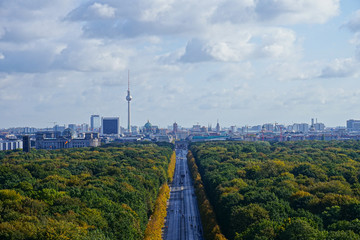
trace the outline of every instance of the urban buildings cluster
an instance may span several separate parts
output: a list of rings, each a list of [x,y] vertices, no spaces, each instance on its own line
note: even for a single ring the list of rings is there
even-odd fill
[[[346,126],[340,127],[326,127],[324,123],[320,123],[312,119],[310,123],[295,123],[290,125],[286,125],[274,123],[267,123],[260,125],[236,127],[238,126],[221,127],[218,122],[214,128],[210,125],[206,126],[196,124],[191,127],[181,127],[176,122],[171,126],[163,128],[153,125],[148,121],[142,126],[128,126],[124,128],[120,126],[120,117],[102,117],[99,115],[91,115],[89,124],[85,123],[81,124],[56,125],[51,128],[44,128],[40,129],[28,127],[20,128],[0,129],[0,150],[9,150],[23,148],[23,136],[29,136],[29,146],[39,149],[53,149],[83,147],[95,147],[103,143],[115,142],[160,141],[170,142],[174,140],[203,141],[226,140],[251,141],[287,141],[310,140],[333,140],[360,139],[360,120],[351,119],[346,122]]]
[[[118,142],[157,141],[171,142],[174,140],[203,141],[225,140],[252,141],[286,141],[309,140],[333,140],[360,139],[360,120],[355,120],[351,119],[346,122],[346,127],[326,127],[324,123],[320,123],[311,118],[311,123],[295,123],[287,126],[282,124],[274,123],[268,123],[260,125],[239,127],[235,126],[225,127],[221,128],[218,121],[214,129],[210,124],[207,127],[196,124],[189,128],[179,126],[176,122],[171,126],[163,128],[153,125],[148,121],[142,126],[135,126],[131,125],[131,118],[130,103],[132,99],[130,92],[130,81],[128,72],[128,86],[126,99],[128,107],[127,128],[120,127],[120,117],[102,117],[99,115],[91,115],[89,123],[78,124],[58,125],[54,121],[54,126],[50,128],[45,128],[39,129],[31,127],[0,129],[0,150],[10,150],[22,148],[26,151],[29,151],[31,147],[39,149],[55,149],[85,147],[98,147],[101,143]]]

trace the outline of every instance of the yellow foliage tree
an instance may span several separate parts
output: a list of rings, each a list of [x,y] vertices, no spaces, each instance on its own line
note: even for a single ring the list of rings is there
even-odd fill
[[[196,166],[195,160],[191,152],[189,150],[187,157],[190,170],[194,181],[195,191],[197,198],[200,214],[204,231],[204,235],[205,239],[212,240],[212,239],[217,240],[226,240],[225,236],[221,232],[220,228],[216,220],[216,217],[212,206],[207,198],[200,174],[199,175],[197,164]]]
[[[155,204],[155,209],[147,225],[144,238],[146,240],[161,240],[162,238],[162,229],[164,225],[164,220],[167,214],[167,200],[169,199],[170,195],[170,190],[167,184],[164,184],[161,188],[159,192],[159,194]]]
[[[168,168],[168,181],[171,182],[172,182],[174,174],[176,162],[176,155],[174,151],[170,159],[170,162]]]
[[[144,236],[144,240],[162,240],[162,229],[164,225],[165,218],[167,214],[167,202],[170,196],[170,190],[169,185],[165,183],[160,189],[157,199],[155,203],[155,208],[153,213],[147,225]],[[167,172],[168,176],[168,180],[170,183],[173,179],[175,169],[176,159],[176,155],[174,151],[171,157]]]

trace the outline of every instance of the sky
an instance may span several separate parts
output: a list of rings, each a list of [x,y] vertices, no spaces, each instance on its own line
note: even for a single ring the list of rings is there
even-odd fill
[[[149,120],[152,124],[167,127],[176,121],[179,125],[189,127],[195,124],[215,126],[217,121],[223,126],[239,126],[272,123],[286,124],[310,122],[311,118],[316,118],[327,126],[344,126],[347,119],[360,119],[360,1],[356,0],[140,0],[101,0],[96,1],[80,0],[0,0],[0,128],[17,127],[45,127],[74,123],[89,123],[91,114],[98,114],[104,117],[119,116],[122,126],[127,126],[127,104],[126,100],[128,71],[130,71],[132,125],[142,126]]]

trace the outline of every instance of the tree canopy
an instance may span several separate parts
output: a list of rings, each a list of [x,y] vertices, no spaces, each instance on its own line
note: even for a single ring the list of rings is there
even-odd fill
[[[142,239],[147,222],[154,208],[155,201],[161,185],[168,180],[167,171],[172,151],[172,145],[138,144],[127,144],[115,145],[93,148],[64,149],[48,151],[42,150],[32,150],[29,154],[17,150],[0,152],[0,239],[79,239],[83,240],[98,239],[108,240],[113,239]]]
[[[222,231],[228,239],[360,239],[360,229],[358,225],[360,217],[360,141],[303,141],[301,142],[281,142],[277,143],[259,142],[218,142],[194,143],[190,147],[203,181],[207,196],[213,206]]]

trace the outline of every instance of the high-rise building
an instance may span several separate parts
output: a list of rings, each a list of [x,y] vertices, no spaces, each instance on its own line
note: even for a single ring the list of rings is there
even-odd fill
[[[216,131],[217,132],[219,133],[221,129],[220,128],[219,122],[217,120]]]
[[[105,117],[103,118],[102,119],[102,133],[105,134],[119,134],[120,132],[119,133],[120,126],[119,122],[120,122],[118,117]]]
[[[271,132],[275,131],[274,130],[274,124],[270,123],[265,123],[267,124],[264,124],[262,128],[266,131]]]
[[[101,120],[99,115],[91,115],[90,120],[90,130],[94,132],[99,132],[101,125]]]
[[[351,120],[347,120],[347,127],[348,131],[360,131],[360,120],[349,119]]]
[[[80,132],[85,133],[83,132],[88,132],[89,130],[89,125],[86,123],[82,123],[84,124],[81,124],[80,128]]]
[[[325,124],[323,123],[315,123],[314,126],[315,131],[324,131],[325,129]]]
[[[311,121],[311,125],[309,131],[312,132],[316,131],[315,128],[314,118],[312,118]]]
[[[69,128],[74,131],[77,131],[77,125],[75,124],[68,124],[68,128]]]
[[[24,136],[23,137],[23,151],[26,152],[30,152],[31,145],[30,136],[26,135]]]
[[[301,124],[295,123],[294,125],[293,123],[292,130],[296,132],[308,133],[309,131],[309,124],[305,123],[299,123]]]
[[[175,134],[178,130],[178,124],[175,122],[173,125],[173,131]]]

